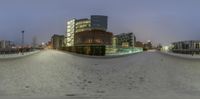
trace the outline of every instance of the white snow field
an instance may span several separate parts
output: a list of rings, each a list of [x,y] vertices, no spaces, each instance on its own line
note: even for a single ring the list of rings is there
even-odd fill
[[[16,59],[0,60],[0,96],[46,96],[50,97],[52,96],[67,97],[73,99],[142,99],[200,99],[200,60],[180,58],[156,52],[145,52],[132,55],[115,58],[90,58],[82,56],[82,57],[71,54],[53,50],[46,50],[40,52],[40,53],[25,57]]]

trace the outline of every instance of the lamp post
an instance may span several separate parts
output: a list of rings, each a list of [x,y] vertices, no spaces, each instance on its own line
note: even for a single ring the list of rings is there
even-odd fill
[[[22,41],[21,41],[22,53],[23,55],[24,47],[24,32],[26,31],[23,30],[21,31],[22,35]]]

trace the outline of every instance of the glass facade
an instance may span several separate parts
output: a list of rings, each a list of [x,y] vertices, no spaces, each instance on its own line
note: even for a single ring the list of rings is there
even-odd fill
[[[96,15],[92,15],[91,18],[91,29],[97,29],[106,31],[107,29],[107,23],[108,17],[106,16]]]

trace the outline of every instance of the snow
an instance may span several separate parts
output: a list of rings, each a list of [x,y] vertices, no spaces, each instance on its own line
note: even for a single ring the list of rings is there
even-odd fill
[[[63,52],[52,50],[46,50],[39,53],[30,56],[17,59],[0,60],[0,96],[55,96],[78,97],[101,97],[104,99],[132,99],[134,96],[134,99],[146,99],[144,98],[152,99],[159,98],[165,99],[172,98],[177,99],[200,98],[200,61],[176,57],[156,52],[145,52],[127,56],[126,57],[108,58],[105,59],[101,58],[91,58],[83,56],[79,56]]]

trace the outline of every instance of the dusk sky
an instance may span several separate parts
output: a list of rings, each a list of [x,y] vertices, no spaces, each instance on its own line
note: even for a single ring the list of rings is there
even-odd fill
[[[25,29],[25,39],[26,43],[31,43],[33,36],[36,36],[38,40],[38,43],[47,42],[53,34],[64,34],[66,30],[66,21],[75,18],[88,18],[92,15],[104,15],[108,16],[108,25],[109,23],[108,31],[112,32],[115,34],[126,32],[134,32],[138,40],[143,41],[151,40],[155,43],[169,44],[170,42],[184,40],[200,40],[200,0],[0,0],[0,39],[11,40],[16,42],[20,42],[21,36],[21,31]]]

